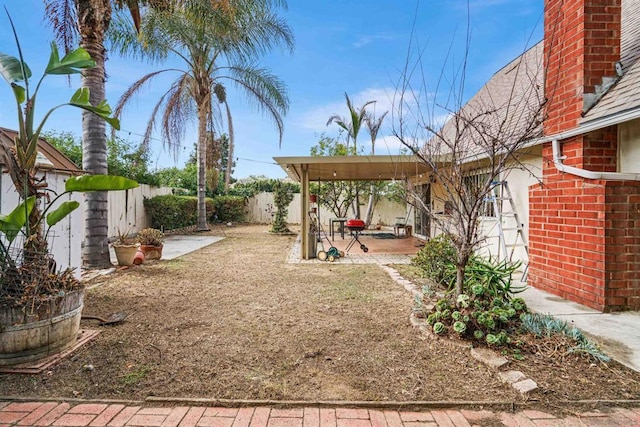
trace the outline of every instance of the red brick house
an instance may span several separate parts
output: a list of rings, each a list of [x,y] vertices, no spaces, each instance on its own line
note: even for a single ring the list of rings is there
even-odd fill
[[[603,311],[640,309],[640,60],[640,2],[633,0],[547,0],[545,4],[545,36],[544,40],[546,117],[543,127],[542,183],[529,187],[529,284],[557,295]]]
[[[545,0],[545,39],[500,70],[453,117],[473,117],[474,127],[470,135],[462,120],[450,119],[444,126],[440,137],[465,138],[471,152],[485,142],[474,128],[495,128],[511,122],[507,128],[518,129],[527,110],[539,112],[542,104],[542,126],[534,129],[520,149],[520,162],[526,165],[524,173],[513,167],[501,174],[500,179],[508,181],[528,243],[528,254],[521,252],[515,255],[528,265],[528,284],[601,311],[640,310],[640,0]],[[488,214],[480,231],[487,239],[491,238],[491,227],[504,221],[500,215]],[[443,210],[433,196],[439,185],[416,181],[418,185],[430,187],[428,203],[434,212]],[[467,177],[483,176],[483,165],[479,162],[468,166]],[[500,256],[500,248],[488,244],[479,250]],[[495,139],[508,140],[511,134],[498,130],[491,134]]]
[[[454,116],[461,120],[450,119],[438,133],[440,138],[464,138],[471,154],[465,172],[465,179],[482,179],[483,165],[489,151],[473,153],[481,138],[473,138],[479,128],[491,141],[526,136],[517,165],[501,174],[500,179],[508,181],[528,242],[528,254],[523,250],[513,255],[528,265],[528,284],[601,311],[640,310],[640,0],[545,0],[545,35],[543,40],[497,72]],[[425,165],[414,160],[385,159],[380,156],[359,157],[363,163],[354,163],[343,158],[274,158],[292,178],[302,182],[304,202],[309,180],[335,180],[337,170],[341,179],[407,179],[427,207],[415,210],[409,220],[416,235],[427,238],[439,232],[429,219],[435,215],[448,214],[441,184],[434,179],[429,170],[414,170]],[[492,227],[502,221],[494,209],[489,209],[480,231],[489,240]],[[499,255],[499,247],[492,242],[479,250]],[[542,124],[523,133],[519,129],[538,122],[539,113],[545,118]],[[303,228],[308,205],[302,205]],[[527,121],[527,111],[532,111],[535,121]],[[497,126],[503,128],[494,133],[489,128]],[[464,128],[464,122],[473,122],[474,126]]]

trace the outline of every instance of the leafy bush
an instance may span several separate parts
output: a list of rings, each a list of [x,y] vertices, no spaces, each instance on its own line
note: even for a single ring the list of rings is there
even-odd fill
[[[473,257],[465,273],[464,293],[454,297],[450,295],[437,301],[433,310],[429,313],[422,313],[428,324],[435,326],[438,322],[443,325],[437,329],[442,333],[446,331],[452,331],[461,337],[485,343],[491,346],[501,346],[511,343],[513,335],[518,332],[520,325],[520,316],[528,311],[525,302],[520,298],[513,298],[513,293],[524,290],[519,287],[511,286],[511,275],[519,265]],[[456,268],[451,263],[443,266],[441,272],[445,279]],[[421,300],[415,307],[423,310],[427,305]],[[441,268],[436,262],[432,262],[429,268]],[[423,256],[422,261],[427,258]]]
[[[521,292],[526,286],[516,287],[512,286],[512,274],[521,266],[521,262],[513,263],[507,260],[500,261],[490,258],[486,259],[474,254],[469,260],[465,270],[464,293],[470,295],[478,295],[487,291],[492,297],[507,299],[509,294]],[[429,278],[439,285],[446,286],[450,291],[455,285],[457,272],[456,265],[456,251],[449,236],[442,234],[427,242],[424,246],[412,260],[412,264],[420,268],[424,276]]]
[[[456,255],[456,250],[451,240],[447,235],[441,234],[425,243],[424,247],[420,250],[412,260],[411,263],[421,269],[424,276],[429,278],[441,285],[451,283],[451,265],[455,265]],[[453,276],[455,279],[455,267]]]
[[[269,178],[262,176],[250,176],[249,178],[238,180],[229,190],[229,195],[245,197],[251,197],[261,192],[275,193],[277,187],[281,187],[286,191],[292,193],[300,193],[300,184],[292,182]]]
[[[287,214],[287,209],[293,198],[293,194],[284,186],[277,183],[274,189],[274,204],[276,207],[276,211],[270,232],[281,233],[289,231],[286,220]]]
[[[158,229],[169,230],[192,226],[197,223],[197,198],[192,196],[163,195],[150,198],[144,198],[144,205],[147,212],[151,217],[151,226]],[[207,221],[212,222],[216,211],[214,207],[214,202],[210,199],[206,199]]]
[[[213,201],[218,220],[224,222],[244,222],[245,218],[245,198],[238,196],[216,196]]]
[[[491,258],[485,259],[478,256],[473,256],[469,261],[465,271],[465,278],[464,289],[475,294],[478,292],[487,293],[491,297],[506,300],[510,299],[510,295],[524,291],[527,286],[513,286],[512,276],[515,271],[521,266],[521,262],[512,263],[508,260],[500,261]]]

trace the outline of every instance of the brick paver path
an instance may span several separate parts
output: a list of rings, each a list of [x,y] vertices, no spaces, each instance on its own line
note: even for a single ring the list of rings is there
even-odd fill
[[[525,426],[536,427],[551,426],[640,426],[640,408],[614,408],[603,411],[594,411],[577,414],[563,418],[558,418],[548,413],[532,410],[525,410],[518,412],[495,412],[484,410],[462,410],[448,409],[419,411],[343,408],[326,408],[310,407],[287,409],[264,407],[223,408],[219,407],[187,406],[162,407],[144,406],[128,406],[121,404],[91,403],[70,404],[65,402],[0,402],[0,426],[169,426],[258,427],[396,427],[463,426]]]

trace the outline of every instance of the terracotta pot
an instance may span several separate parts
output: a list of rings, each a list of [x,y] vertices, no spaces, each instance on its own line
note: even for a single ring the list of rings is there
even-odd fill
[[[140,244],[140,250],[144,253],[146,261],[147,260],[156,260],[161,259],[162,255],[163,245],[157,246],[148,245],[144,245]]]
[[[134,261],[139,245],[135,244],[127,245],[113,244],[113,246],[116,256],[119,265],[124,266],[129,266],[133,265]]]

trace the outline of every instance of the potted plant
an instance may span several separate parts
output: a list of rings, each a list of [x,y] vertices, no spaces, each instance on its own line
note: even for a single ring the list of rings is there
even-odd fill
[[[131,237],[128,230],[123,233],[118,228],[118,235],[115,241],[110,245],[113,247],[117,260],[119,266],[129,266],[133,265],[140,245],[135,238]]]
[[[153,228],[147,228],[140,231],[137,236],[137,240],[140,245],[140,250],[145,254],[145,259],[152,260],[156,260],[161,258],[162,254],[164,238],[164,234],[160,230]]]
[[[46,179],[37,174],[36,162],[40,132],[53,111],[65,105],[69,105],[93,112],[103,118],[115,128],[119,129],[118,121],[110,117],[111,109],[105,101],[96,106],[90,105],[88,89],[77,90],[69,102],[52,108],[39,124],[34,123],[36,99],[42,80],[49,75],[68,75],[80,73],[82,69],[93,67],[95,63],[84,49],[78,49],[60,58],[57,48],[52,43],[49,63],[33,92],[30,85],[31,71],[24,61],[13,22],[9,18],[19,53],[18,58],[0,52],[0,73],[11,87],[18,111],[18,134],[12,144],[6,143],[0,153],[4,164],[20,198],[19,204],[8,214],[0,216],[0,365],[9,365],[37,360],[59,351],[75,342],[80,322],[84,291],[83,286],[75,277],[71,268],[60,272],[48,249],[49,229],[79,207],[79,202],[71,200],[60,202],[70,192],[121,190],[137,187],[137,182],[121,177],[99,175],[72,177],[65,182],[65,191],[57,195],[48,192]]]

